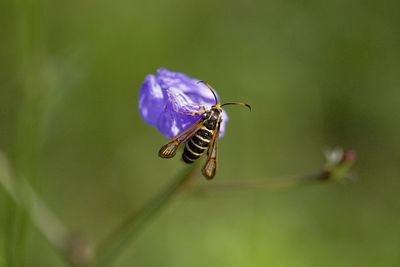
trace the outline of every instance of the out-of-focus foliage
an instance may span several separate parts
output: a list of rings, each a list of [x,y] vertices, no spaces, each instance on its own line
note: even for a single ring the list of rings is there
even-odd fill
[[[394,0],[372,1],[210,1],[126,1],[32,1],[2,0],[0,7],[0,145],[18,175],[26,177],[66,225],[94,242],[99,241],[124,218],[162,188],[183,166],[179,159],[165,160],[158,158],[157,151],[167,140],[140,120],[137,108],[138,91],[145,76],[162,66],[208,81],[215,87],[223,101],[247,101],[254,107],[251,113],[235,107],[226,107],[230,119],[225,136],[220,143],[219,169],[215,180],[244,179],[312,172],[323,164],[321,153],[326,147],[341,145],[357,150],[359,157],[356,167],[358,182],[346,186],[331,184],[280,191],[263,191],[206,196],[181,196],[157,217],[124,253],[115,266],[308,266],[399,266],[400,206],[400,143],[398,139],[400,132],[400,2]],[[9,266],[5,259],[14,259],[13,266],[65,266],[63,262],[11,199],[0,190],[0,266]]]

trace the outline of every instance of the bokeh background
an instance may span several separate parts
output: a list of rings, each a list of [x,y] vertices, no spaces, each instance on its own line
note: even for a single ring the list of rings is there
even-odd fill
[[[400,131],[400,2],[396,0],[370,1],[276,1],[251,0],[247,1],[179,1],[53,1],[1,0],[0,5],[0,148],[11,164],[14,173],[29,180],[33,187],[67,226],[94,243],[100,241],[119,223],[167,185],[184,166],[179,159],[165,160],[158,158],[157,151],[167,140],[140,119],[137,109],[138,90],[146,75],[164,67],[206,80],[215,87],[223,101],[245,101],[253,104],[251,113],[236,107],[227,107],[230,119],[225,137],[220,141],[220,156],[217,180],[248,179],[310,173],[320,169],[324,163],[322,152],[327,148],[338,145],[356,149],[359,158],[354,170],[357,174],[357,183],[346,185],[332,183],[281,190],[262,190],[209,195],[182,195],[177,198],[153,220],[129,246],[113,266],[276,266],[400,266],[400,143],[398,139]],[[0,266],[67,266],[4,190],[0,189]]]

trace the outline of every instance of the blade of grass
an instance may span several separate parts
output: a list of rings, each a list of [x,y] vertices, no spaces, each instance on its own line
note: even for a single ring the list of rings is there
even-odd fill
[[[13,1],[10,10],[14,16],[11,25],[13,25],[11,40],[15,47],[12,65],[15,64],[17,77],[18,77],[15,89],[19,91],[21,95],[21,99],[17,114],[15,128],[15,133],[13,137],[11,157],[13,160],[12,164],[18,172],[28,176],[31,184],[37,180],[40,159],[41,129],[41,120],[43,113],[43,104],[44,96],[48,90],[43,77],[43,64],[47,58],[47,2],[40,0],[35,2],[24,0]],[[10,266],[25,266],[27,245],[28,238],[31,232],[32,225],[29,210],[32,208],[28,198],[22,201],[22,197],[26,192],[16,185],[15,199],[20,199],[17,205],[11,204],[9,216],[10,216],[9,232],[7,249],[10,251],[8,259]],[[23,184],[18,177],[12,177],[14,181]]]
[[[32,223],[58,253],[64,257],[71,266],[77,266],[69,256],[67,249],[71,243],[71,235],[63,224],[47,206],[46,204],[33,189],[26,180],[21,177],[17,177],[12,173],[8,162],[4,154],[0,152],[0,185],[15,203],[18,208],[28,216]],[[14,218],[10,223],[16,223]],[[10,251],[9,253],[14,253]]]

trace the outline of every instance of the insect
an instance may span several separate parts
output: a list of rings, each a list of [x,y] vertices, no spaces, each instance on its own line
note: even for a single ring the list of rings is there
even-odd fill
[[[207,154],[207,158],[202,170],[202,174],[208,179],[212,179],[216,173],[218,150],[218,145],[217,140],[219,135],[220,127],[222,120],[222,107],[228,105],[239,105],[248,107],[251,111],[251,106],[248,104],[240,102],[230,102],[222,104],[218,101],[216,94],[210,85],[203,81],[198,81],[205,84],[211,91],[215,100],[215,104],[209,109],[207,109],[203,106],[201,110],[186,115],[196,116],[201,115],[200,119],[196,122],[187,130],[172,139],[159,150],[159,156],[163,158],[171,158],[175,156],[176,152],[180,145],[185,143],[185,147],[182,156],[183,161],[189,164],[194,162],[205,153]]]

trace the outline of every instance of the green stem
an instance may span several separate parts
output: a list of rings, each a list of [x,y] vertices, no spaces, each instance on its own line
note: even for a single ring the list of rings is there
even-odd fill
[[[112,262],[116,260],[118,256],[122,253],[124,248],[146,225],[162,208],[166,206],[169,201],[174,196],[182,190],[187,183],[197,172],[197,168],[190,166],[178,175],[176,179],[171,182],[172,183],[151,200],[137,212],[124,221],[113,231],[107,237],[98,247],[96,260],[94,263],[95,266],[110,266]]]
[[[33,223],[55,249],[73,266],[86,266],[91,264],[95,266],[110,266],[124,250],[129,242],[133,240],[154,216],[166,206],[173,197],[182,191],[187,191],[185,187],[198,172],[196,166],[190,166],[182,171],[169,185],[138,211],[124,221],[99,245],[95,255],[91,252],[91,247],[81,240],[73,237],[34,191],[26,181],[20,177],[16,177],[11,174],[8,162],[0,151],[0,184],[15,201],[30,217]],[[302,185],[331,180],[342,180],[347,177],[350,170],[356,159],[355,153],[351,150],[345,151],[339,150],[327,158],[327,166],[317,174],[282,178],[213,183],[202,186],[195,187],[195,192],[216,192],[238,190],[247,190],[271,188],[278,188]]]
[[[245,191],[249,191],[271,189],[281,189],[310,184],[315,183],[319,183],[329,179],[323,171],[321,173],[299,176],[282,177],[274,178],[247,179],[246,180],[232,181],[215,182],[211,184],[203,185],[198,185],[188,191],[191,193],[195,193],[199,194],[206,193],[215,193]]]
[[[335,158],[331,159],[331,155],[328,155],[326,167],[319,172],[312,174],[306,175],[271,178],[249,179],[241,180],[237,181],[231,180],[219,182],[215,182],[205,185],[199,185],[190,190],[192,193],[208,193],[231,192],[240,191],[274,189],[287,188],[304,185],[314,184],[324,182],[330,180],[343,181],[349,178],[349,172],[356,159],[355,151],[349,150],[345,151],[336,149],[331,152],[335,154]]]

